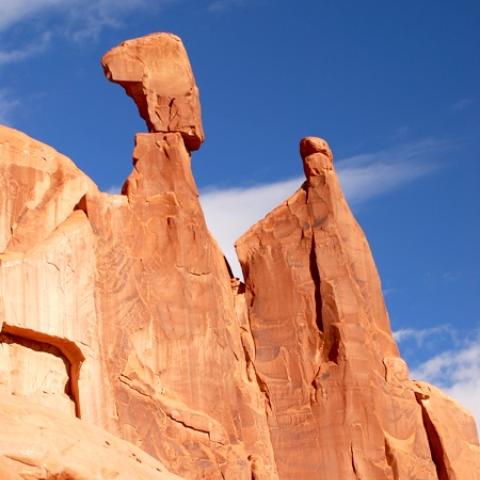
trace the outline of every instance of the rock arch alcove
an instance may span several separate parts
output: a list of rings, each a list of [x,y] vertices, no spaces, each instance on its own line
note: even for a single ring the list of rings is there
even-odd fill
[[[35,403],[53,408],[68,415],[81,416],[78,382],[81,365],[85,357],[74,343],[59,339],[31,330],[13,327],[4,324],[0,334],[0,390],[12,395],[25,397]]]

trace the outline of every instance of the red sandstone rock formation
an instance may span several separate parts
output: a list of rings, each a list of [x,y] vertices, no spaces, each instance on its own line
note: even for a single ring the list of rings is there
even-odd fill
[[[379,279],[368,244],[345,201],[333,165],[333,156],[326,142],[316,138],[305,138],[299,143],[307,181],[295,194],[247,232],[236,244],[245,277],[248,314],[256,348],[255,367],[269,406],[267,410],[271,436],[280,478],[393,480],[475,478],[479,475],[480,450],[473,420],[454,404],[441,401],[438,393],[430,390],[425,397],[418,393],[418,385],[410,381],[406,364],[400,357],[392,337]],[[449,416],[461,421],[462,428],[452,430],[439,441],[441,427]],[[448,456],[446,444],[458,446],[453,464],[446,465]],[[431,427],[433,417],[438,421],[438,428]]]
[[[102,63],[107,78],[123,86],[127,94],[132,97],[151,132],[180,132],[184,138],[185,143],[190,150],[197,150],[204,139],[200,108],[199,94],[186,51],[180,39],[175,35],[164,33],[157,33],[140,38],[126,41],[110,51],[103,57]]]
[[[182,42],[172,35],[158,34],[125,42],[108,53],[102,62],[108,78],[121,84],[135,101],[151,132],[137,135],[132,172],[119,195],[103,194],[68,158],[12,129],[0,127],[0,392],[0,419],[7,428],[0,433],[0,478],[122,478],[174,478],[167,470],[187,479],[452,480],[480,480],[480,449],[472,417],[434,387],[411,381],[391,335],[377,272],[366,240],[345,202],[335,173],[331,151],[324,140],[309,137],[300,142],[306,180],[302,188],[237,241],[246,285],[232,278],[227,263],[206,227],[190,165],[192,152],[203,140],[197,87]],[[96,425],[123,439],[118,441],[86,424]],[[158,463],[124,441],[131,442],[162,462]],[[66,439],[62,429],[79,431]]]
[[[136,480],[180,480],[180,477],[168,472],[162,464],[137,447],[115,437],[83,421],[65,416],[54,409],[41,407],[19,396],[13,396],[0,393],[0,479],[5,480],[46,479],[51,480],[55,479]]]

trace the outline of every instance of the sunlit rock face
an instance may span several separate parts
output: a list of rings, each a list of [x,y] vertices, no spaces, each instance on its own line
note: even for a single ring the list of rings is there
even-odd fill
[[[236,244],[246,283],[234,279],[220,249],[206,227],[191,169],[191,154],[204,140],[197,87],[181,39],[170,34],[156,34],[123,43],[106,54],[101,62],[108,78],[124,87],[136,103],[150,131],[136,136],[132,170],[119,196],[102,193],[67,157],[15,130],[0,126],[0,478],[8,479],[171,478],[199,479],[441,480],[480,479],[480,450],[473,417],[435,388],[412,380],[393,340],[379,280],[367,240],[352,215],[339,186],[331,150],[325,140],[309,136],[299,143],[306,179],[297,192],[248,231]]]
[[[465,413],[453,402],[442,402],[439,391],[429,390],[424,399],[418,392],[419,386],[410,380],[406,364],[400,357],[392,337],[379,279],[366,238],[353,216],[342,193],[334,167],[332,151],[323,139],[308,137],[299,142],[306,180],[299,190],[252,228],[236,243],[245,279],[249,321],[256,348],[255,368],[268,404],[267,413],[273,448],[280,478],[325,479],[434,479],[467,478],[478,474],[479,451],[472,418],[465,422]],[[440,441],[442,425],[450,422],[463,426],[451,431]],[[451,449],[455,451],[455,466],[447,463]],[[435,417],[439,423],[438,428],[431,426]],[[451,442],[452,437],[457,439],[458,450]]]
[[[204,139],[200,108],[199,93],[186,51],[180,38],[169,33],[157,33],[143,37],[126,41],[109,51],[101,61],[108,79],[123,86],[126,92],[136,103],[140,114],[151,132],[180,132],[189,150],[197,150]]]

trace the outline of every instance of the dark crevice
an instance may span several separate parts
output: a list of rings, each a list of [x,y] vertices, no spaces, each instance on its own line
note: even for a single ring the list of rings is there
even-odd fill
[[[338,364],[339,360],[340,348],[340,331],[336,325],[332,325],[329,330],[329,334],[324,348],[327,353],[327,360]]]
[[[238,288],[237,293],[240,294],[244,294],[246,290],[246,287],[244,283],[242,282],[240,282],[238,286]]]
[[[420,399],[416,393],[416,398],[421,408],[423,422],[427,437],[431,454],[432,460],[436,468],[438,480],[449,480],[448,471],[444,455],[443,448],[438,432],[430,418],[430,417],[421,399]]]
[[[235,277],[232,270],[227,258],[224,255],[224,261],[230,278],[235,278]]]
[[[388,443],[387,439],[385,439],[384,450],[385,448],[385,456],[388,464],[392,471],[393,477],[394,480],[400,480],[398,468],[397,461],[393,452],[389,444]]]
[[[353,474],[355,475],[355,478],[357,478],[357,474],[355,462],[354,453],[353,444],[351,444],[351,449],[350,447],[351,453],[351,462]]]
[[[88,215],[87,202],[86,195],[83,195],[77,204],[74,208],[74,211],[79,210],[83,211],[88,218]]]
[[[324,333],[324,328],[322,312],[321,282],[320,275],[317,262],[317,257],[315,249],[315,244],[314,237],[312,234],[312,239],[310,252],[309,263],[309,268],[311,277],[314,284],[314,294],[315,306],[316,324],[319,332]]]

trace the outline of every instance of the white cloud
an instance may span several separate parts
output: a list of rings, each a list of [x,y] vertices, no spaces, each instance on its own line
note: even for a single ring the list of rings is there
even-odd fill
[[[128,14],[145,7],[156,9],[164,7],[179,0],[158,0],[153,4],[147,0],[0,0],[0,33],[5,33],[15,25],[34,20],[34,28],[30,29],[31,37],[26,47],[22,48],[16,47],[9,49],[4,46],[0,53],[0,64],[24,59],[45,49],[51,36],[59,36],[76,41],[82,41],[88,38],[94,38],[105,28],[118,27],[122,25]]]
[[[477,425],[480,425],[480,334],[475,334],[472,340],[465,342],[461,348],[453,349],[440,353],[417,367],[412,373],[412,377],[420,380],[424,380],[439,386],[449,395],[458,401],[472,413],[476,417]]]
[[[305,178],[300,176],[282,181],[248,187],[238,187],[221,189],[210,187],[201,192],[201,200],[209,227],[223,250],[232,267],[234,274],[240,277],[241,273],[234,247],[234,242],[250,227],[300,187]],[[431,171],[436,165],[430,160],[432,155],[439,151],[441,143],[430,140],[424,141],[374,153],[360,155],[337,162],[337,169],[346,197],[352,205],[357,205],[374,197],[395,189]]]
[[[122,187],[117,185],[113,185],[111,186],[105,190],[103,191],[106,193],[114,195],[117,195],[121,193],[121,189]]]
[[[30,18],[39,12],[49,10],[49,9],[67,4],[67,0],[1,0],[0,5],[0,31],[4,30],[22,21]]]
[[[148,3],[146,0],[2,0],[0,3],[0,31],[5,30],[20,22],[31,19],[35,16],[45,13],[61,14],[66,18],[68,22],[74,23],[83,29],[93,31],[97,31],[104,26],[116,25],[120,17],[132,10],[142,7]],[[158,3],[162,4],[169,3],[170,0],[160,0]]]
[[[413,340],[417,346],[421,347],[428,338],[434,337],[439,335],[446,334],[453,338],[456,335],[452,328],[448,325],[440,325],[440,326],[424,329],[420,329],[408,328],[400,329],[394,332],[393,333],[394,338],[397,343],[400,343]]]
[[[244,188],[212,189],[202,192],[200,198],[204,210],[208,225],[227,258],[235,275],[241,278],[241,272],[234,247],[234,243],[247,229],[290,195],[297,190],[304,180],[303,176],[283,181]]]
[[[28,44],[20,48],[16,48],[11,50],[0,50],[0,65],[20,61],[32,56],[33,56],[46,50],[46,49],[50,43],[51,36],[49,32],[45,32],[45,33],[41,35],[39,39],[33,43]]]
[[[11,99],[7,90],[0,90],[0,124],[10,124],[10,115],[13,110],[18,106],[19,102]]]
[[[435,140],[428,139],[373,153],[358,155],[339,161],[337,168],[344,191],[350,203],[358,203],[369,199],[375,196],[394,190],[408,182],[428,173],[436,166],[432,159],[442,148],[443,144]]]
[[[94,38],[105,28],[112,28],[120,27],[123,23],[125,17],[131,12],[142,9],[147,6],[151,8],[157,8],[172,2],[174,0],[159,0],[153,5],[146,0],[71,0],[68,4],[75,3],[75,8],[69,8],[64,10],[66,25],[65,33],[72,39],[76,41],[80,41],[89,38]]]

